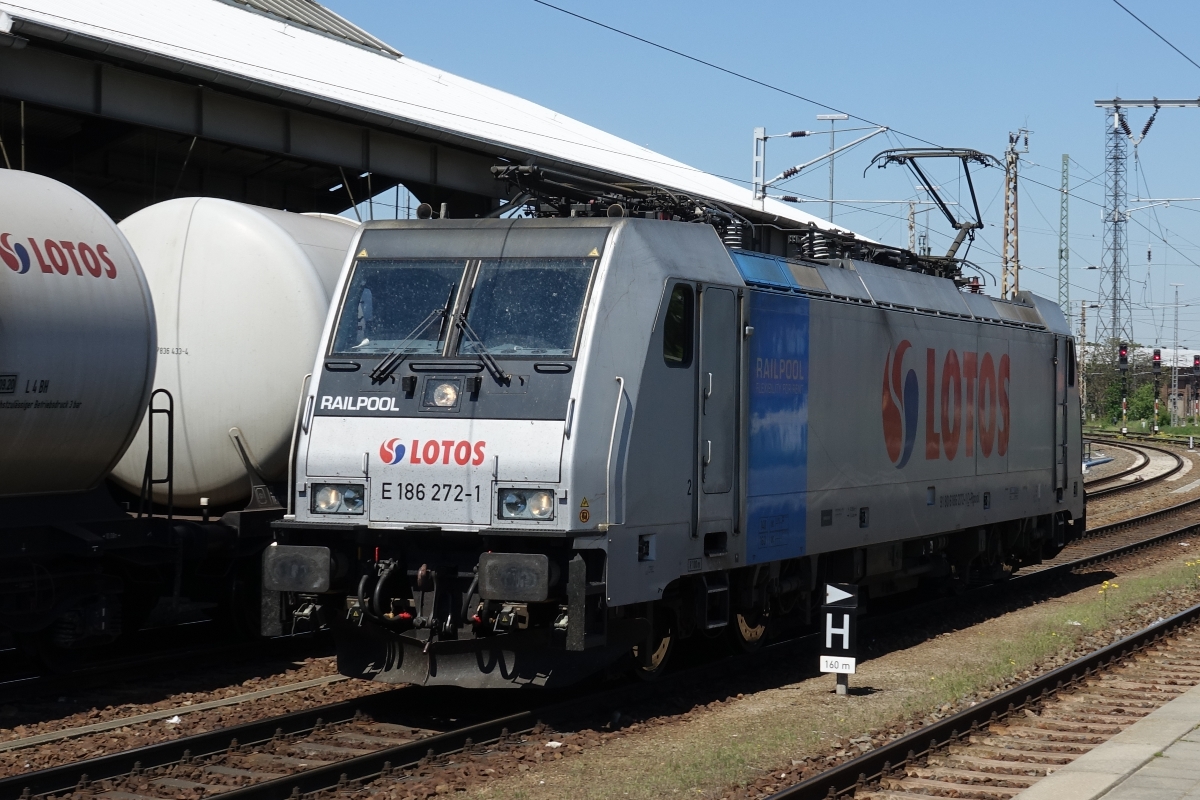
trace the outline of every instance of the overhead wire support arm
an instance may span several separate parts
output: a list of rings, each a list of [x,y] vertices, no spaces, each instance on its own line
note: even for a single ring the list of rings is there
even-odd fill
[[[869,133],[853,141],[832,150],[816,158],[804,163],[788,168],[774,178],[764,182],[755,187],[759,195],[754,199],[763,199],[767,188],[781,181],[794,177],[804,170],[820,163],[877,135],[887,132],[889,128],[880,126]],[[793,137],[800,135],[810,135],[814,132],[806,131],[797,131],[780,136]],[[763,139],[776,137],[763,135]]]

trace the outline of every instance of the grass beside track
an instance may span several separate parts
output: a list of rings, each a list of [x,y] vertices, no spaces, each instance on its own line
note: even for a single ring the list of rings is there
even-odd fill
[[[670,720],[650,721],[627,729],[603,746],[563,757],[560,750],[547,750],[547,760],[524,771],[511,773],[472,790],[472,798],[532,800],[567,797],[577,800],[608,798],[722,797],[735,788],[802,759],[829,756],[831,744],[858,753],[852,740],[869,731],[904,730],[906,722],[916,725],[969,705],[977,696],[1018,683],[1030,674],[1065,663],[1200,599],[1200,540],[1180,549],[1181,557],[1062,596],[863,662],[850,685],[866,692],[843,699],[832,695],[833,677],[811,677],[813,664],[779,665],[777,687],[697,709]],[[403,788],[374,786],[372,797],[404,798]],[[568,738],[546,734],[546,740]]]

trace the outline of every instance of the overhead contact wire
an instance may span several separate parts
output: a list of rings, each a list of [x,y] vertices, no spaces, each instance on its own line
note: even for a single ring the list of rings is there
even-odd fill
[[[896,133],[934,147],[942,146],[933,142],[834,107],[761,80],[689,54],[666,46],[553,4],[544,0],[533,0],[533,2],[609,31],[737,78],[836,113],[846,114],[850,117],[876,127],[887,127]]]

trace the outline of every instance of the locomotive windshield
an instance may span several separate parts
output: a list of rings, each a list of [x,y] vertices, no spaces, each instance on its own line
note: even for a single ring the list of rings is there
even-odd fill
[[[480,266],[466,319],[488,352],[499,355],[535,355],[572,356],[595,259],[562,258],[551,259],[514,258],[499,260],[484,260]],[[465,337],[460,341],[459,354],[474,355],[480,352],[480,344]]]
[[[461,335],[457,354],[471,357],[485,351],[495,355],[524,356],[572,356],[593,271],[597,258],[514,258],[486,259],[362,260],[356,263],[339,315],[331,355],[381,354],[396,351],[414,354],[441,354],[446,339],[455,326],[445,324],[443,313],[456,307],[466,309],[465,320],[478,339]],[[455,294],[461,286],[474,284],[470,297],[455,303]]]
[[[401,346],[408,353],[440,354],[446,330],[442,319],[429,319],[434,312],[448,308],[456,287],[461,281],[466,259],[434,260],[364,260],[357,263],[340,312],[332,354],[345,355],[387,353]],[[431,322],[421,330],[422,322]]]

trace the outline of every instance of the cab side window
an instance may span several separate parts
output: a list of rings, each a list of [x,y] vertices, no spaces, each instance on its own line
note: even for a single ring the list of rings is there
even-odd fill
[[[684,368],[691,366],[693,348],[694,310],[694,294],[690,285],[679,283],[673,287],[663,322],[663,355],[667,367]]]

